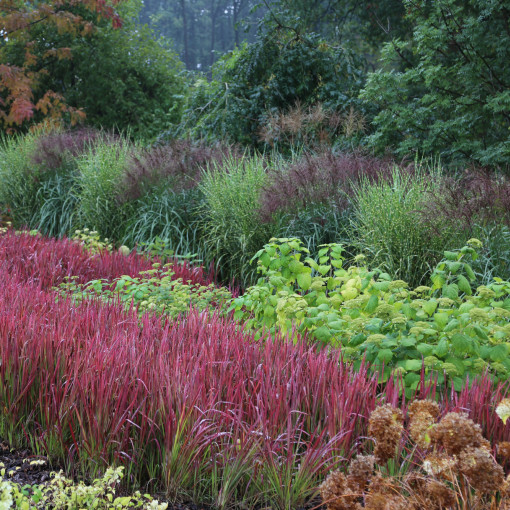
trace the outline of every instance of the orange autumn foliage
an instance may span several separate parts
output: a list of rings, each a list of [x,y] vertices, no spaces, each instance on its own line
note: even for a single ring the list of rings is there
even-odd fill
[[[83,37],[93,33],[95,24],[76,13],[77,7],[83,8],[96,15],[97,22],[106,19],[110,20],[114,28],[121,28],[122,21],[114,6],[125,0],[49,0],[32,5],[28,2],[22,2],[18,0],[0,0],[0,130],[13,132],[31,122],[36,114],[46,122],[59,123],[66,115],[73,125],[84,119],[85,113],[80,109],[71,107],[67,105],[62,95],[50,90],[41,90],[41,79],[47,72],[44,67],[44,60],[49,58],[72,59],[71,48],[51,48],[41,55],[33,53],[34,42],[30,35],[30,29],[37,24],[51,24],[61,33],[68,33]],[[18,66],[10,64],[2,51],[3,43],[13,40],[21,42],[25,49],[23,64]]]

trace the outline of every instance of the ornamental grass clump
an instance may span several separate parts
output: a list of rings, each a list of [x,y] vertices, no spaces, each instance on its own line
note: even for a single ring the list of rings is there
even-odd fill
[[[3,140],[0,149],[0,208],[10,207],[14,225],[18,227],[25,226],[38,229],[45,234],[60,237],[70,234],[77,223],[76,213],[78,205],[78,161],[83,154],[103,144],[112,144],[115,140],[114,136],[100,131],[89,129],[79,129],[71,131],[40,131]]]
[[[351,460],[346,474],[336,471],[330,474],[320,487],[322,499],[329,510],[381,510],[398,508],[416,510],[421,509],[440,510],[445,508],[488,510],[509,508],[510,498],[510,478],[505,478],[503,467],[497,463],[491,451],[491,444],[482,435],[481,428],[463,413],[449,412],[438,421],[439,407],[436,402],[425,400],[415,400],[408,408],[409,425],[406,436],[401,421],[403,417],[400,410],[387,405],[374,410],[370,418],[369,435],[375,442],[375,457],[360,456]],[[386,465],[390,459],[400,460],[394,455],[400,442],[406,442],[405,437],[411,442],[406,445],[409,452],[409,458],[403,460],[400,474],[393,475]],[[506,443],[501,443],[501,455],[504,459],[507,451]],[[359,484],[360,465],[364,466]]]
[[[300,210],[319,204],[327,204],[339,211],[343,211],[349,208],[353,190],[353,185],[361,180],[372,182],[384,181],[390,179],[395,162],[389,159],[384,159],[366,155],[359,152],[349,153],[335,153],[331,151],[323,151],[316,155],[306,154],[283,167],[276,167],[269,170],[267,182],[264,186],[260,198],[260,217],[267,222],[271,222],[275,215],[284,213],[293,214]],[[411,172],[413,166],[408,166],[405,171]]]
[[[155,145],[132,153],[128,159],[124,170],[122,192],[118,197],[119,202],[139,199],[145,194],[160,186],[175,192],[179,192],[196,187],[200,181],[202,170],[215,163],[221,165],[222,161],[231,157],[241,157],[236,146],[221,144],[211,146],[186,140],[174,140],[164,145]]]

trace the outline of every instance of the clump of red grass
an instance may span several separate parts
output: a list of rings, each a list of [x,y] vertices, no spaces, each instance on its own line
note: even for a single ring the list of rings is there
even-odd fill
[[[213,163],[220,164],[226,158],[240,155],[238,149],[234,146],[220,144],[211,146],[186,140],[173,140],[167,144],[154,146],[132,154],[124,173],[122,193],[118,198],[120,202],[137,199],[153,188],[163,183],[173,191],[178,192],[196,187],[200,181],[202,169]]]
[[[448,217],[452,222],[456,222],[459,228],[471,232],[476,224],[486,224],[495,223],[510,226],[510,180],[507,176],[495,174],[492,170],[469,168],[458,178],[445,176],[442,180],[441,191],[428,199],[421,213],[424,219],[432,228],[437,224],[437,216]]]
[[[84,283],[97,279],[105,279],[110,281],[123,275],[136,276],[142,271],[152,269],[152,265],[158,259],[151,259],[133,252],[127,256],[117,252],[103,251],[97,254],[89,254],[79,243],[66,239],[56,239],[25,233],[16,233],[9,229],[6,233],[0,235],[0,268],[7,271],[23,281],[35,283],[43,290],[47,290],[64,282],[65,278],[72,276],[77,277],[77,283]],[[214,282],[214,276],[211,271],[207,272],[202,266],[193,267],[185,261],[173,264],[174,277],[202,285],[207,285]]]
[[[374,182],[390,179],[396,162],[388,158],[379,158],[358,152],[348,153],[336,153],[328,150],[316,155],[306,154],[283,169],[277,168],[269,171],[268,185],[263,191],[261,197],[260,215],[264,221],[270,221],[276,212],[293,212],[297,210],[304,209],[313,204],[329,204],[341,211],[345,210],[349,205],[353,185],[364,179]],[[410,171],[413,166],[409,165]]]
[[[206,313],[193,312],[176,322],[124,310],[120,304],[86,301],[78,305],[59,299],[0,267],[0,365],[0,436],[16,444],[28,438],[32,447],[92,476],[112,464],[127,463],[130,481],[139,484],[151,479],[174,500],[193,500],[222,508],[232,505],[270,505],[274,508],[296,508],[307,502],[325,473],[351,455],[366,434],[369,414],[381,400],[406,408],[394,381],[382,388],[364,365],[357,371],[341,363],[340,351],[318,351],[300,340],[296,344],[265,336],[257,343],[234,322]],[[510,438],[510,429],[491,425],[496,421],[493,406],[506,396],[507,388],[484,379],[443,401],[443,412],[465,407],[475,421],[482,422],[487,438],[502,440]],[[422,393],[432,394],[436,389],[426,386]]]
[[[75,158],[84,153],[95,144],[99,142],[109,141],[114,139],[114,135],[105,133],[91,128],[81,128],[70,131],[56,132],[45,133],[38,137],[35,149],[31,159],[34,164],[40,167],[44,170],[56,170],[63,167],[66,162],[71,158]]]

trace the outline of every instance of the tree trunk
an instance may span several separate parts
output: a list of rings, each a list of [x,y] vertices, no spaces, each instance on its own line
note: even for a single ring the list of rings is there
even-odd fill
[[[180,0],[181,9],[181,13],[183,25],[183,41],[184,53],[183,57],[186,68],[189,69],[190,67],[189,55],[188,34],[187,17],[186,8],[186,4],[185,0]]]

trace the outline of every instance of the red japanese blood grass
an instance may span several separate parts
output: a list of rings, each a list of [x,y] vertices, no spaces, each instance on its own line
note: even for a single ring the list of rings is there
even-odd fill
[[[78,283],[85,283],[92,280],[99,279],[113,280],[123,275],[136,276],[141,271],[149,270],[157,259],[151,259],[135,253],[125,256],[116,252],[104,252],[93,255],[85,251],[82,246],[72,240],[47,238],[39,235],[33,236],[26,233],[16,233],[8,230],[5,234],[0,234],[0,268],[17,275],[21,280],[36,283],[43,289],[47,290],[62,283],[67,276],[76,276]],[[185,281],[206,285],[213,282],[213,275],[200,266],[193,267],[185,263],[175,263],[172,269],[175,273],[175,278],[181,278]]]
[[[210,314],[191,311],[187,317],[174,323],[149,315],[138,317],[134,310],[126,312],[120,304],[89,301],[76,305],[64,300],[55,301],[55,295],[0,267],[0,360],[0,436],[15,444],[28,440],[34,448],[66,464],[67,468],[93,476],[110,464],[125,464],[133,485],[153,480],[155,488],[164,488],[173,500],[191,500],[223,508],[237,504],[292,508],[301,507],[312,494],[323,475],[358,448],[366,434],[368,416],[380,400],[402,405],[397,385],[392,381],[382,388],[364,366],[357,372],[341,363],[339,351],[317,351],[302,342],[294,344],[278,339],[258,343],[236,323]],[[484,379],[441,402],[444,411],[466,408],[494,441],[510,439],[510,427],[492,426],[498,421],[493,408],[506,394],[506,388]],[[434,387],[424,389],[422,397],[433,393]]]
[[[356,373],[339,363],[338,354],[318,353],[300,343],[296,345],[279,341],[256,342],[236,324],[205,313],[191,312],[187,318],[173,324],[148,315],[139,319],[135,311],[125,312],[120,304],[106,305],[95,300],[75,306],[69,301],[55,301],[54,295],[13,278],[0,268],[0,276],[5,283],[0,290],[0,376],[3,384],[0,390],[0,406],[5,411],[0,421],[0,435],[17,444],[23,431],[38,451],[51,444],[49,454],[92,476],[108,465],[128,462],[133,480],[140,483],[155,476],[175,500],[189,498],[223,506],[240,497],[271,499],[277,495],[267,491],[268,470],[288,483],[297,472],[302,478],[303,493],[278,496],[281,507],[298,505],[316,486],[319,474],[336,462],[334,455],[348,450],[354,439],[364,430],[364,422],[376,403],[376,378],[367,376],[365,367]]]

